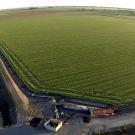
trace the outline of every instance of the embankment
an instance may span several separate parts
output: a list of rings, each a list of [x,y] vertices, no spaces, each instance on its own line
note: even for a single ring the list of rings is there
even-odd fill
[[[15,106],[15,109],[17,117],[17,123],[22,123],[27,121],[29,116],[29,110],[30,106],[29,99],[24,95],[15,82],[7,69],[3,62],[1,58],[0,59],[0,72],[3,80],[7,89],[7,91],[10,95]]]
[[[14,104],[11,96],[7,89],[7,87],[6,87],[1,75],[0,73],[0,127],[10,126],[11,125],[16,123],[16,112]]]

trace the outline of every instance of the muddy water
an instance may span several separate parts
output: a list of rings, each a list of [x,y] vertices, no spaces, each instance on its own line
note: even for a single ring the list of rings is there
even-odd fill
[[[0,76],[0,125],[3,126],[9,126],[16,123],[16,116],[14,104],[13,104],[11,96],[9,93],[7,87],[6,89],[6,84],[5,86],[3,79],[2,81],[1,73]]]

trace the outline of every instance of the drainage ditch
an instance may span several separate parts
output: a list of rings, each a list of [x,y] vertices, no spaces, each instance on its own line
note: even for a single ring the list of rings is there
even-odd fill
[[[16,123],[17,118],[16,115],[15,106],[12,100],[12,98],[9,92],[8,93],[8,89],[7,89],[5,84],[4,83],[3,79],[2,78],[0,73],[0,125],[3,127],[7,127],[12,125]]]

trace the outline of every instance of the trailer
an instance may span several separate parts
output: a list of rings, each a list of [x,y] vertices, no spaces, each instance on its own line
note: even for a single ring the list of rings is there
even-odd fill
[[[91,114],[94,116],[111,116],[115,115],[114,110],[112,109],[95,109],[91,111]]]

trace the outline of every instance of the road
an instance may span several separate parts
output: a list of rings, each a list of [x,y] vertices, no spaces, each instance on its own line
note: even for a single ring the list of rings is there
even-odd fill
[[[114,128],[117,127],[122,126],[133,123],[135,124],[135,111],[126,114],[120,115],[116,117],[100,118],[93,118],[89,124],[83,123],[82,119],[80,117],[74,118],[69,120],[67,124],[66,124],[56,133],[48,132],[47,130],[40,128],[33,128],[27,125],[18,127],[14,127],[6,129],[4,129],[0,130],[0,134],[3,135],[37,135],[91,135],[91,133],[94,129],[97,133],[99,129],[100,130],[106,130],[110,128]]]

